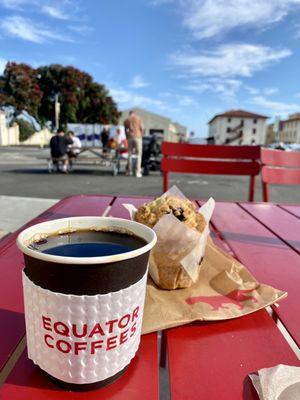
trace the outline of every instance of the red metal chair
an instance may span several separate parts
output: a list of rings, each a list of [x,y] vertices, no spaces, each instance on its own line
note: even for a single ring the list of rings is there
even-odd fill
[[[163,157],[161,167],[163,174],[163,190],[166,191],[169,187],[169,173],[190,173],[228,175],[246,175],[250,176],[249,193],[248,200],[254,201],[255,181],[255,176],[259,174],[260,170],[260,165],[258,161],[260,157],[260,146],[237,146],[215,145],[201,145],[163,142],[162,147],[162,151]]]
[[[263,201],[268,202],[269,200],[269,191],[268,184],[300,184],[300,152],[295,152],[262,148],[261,149],[261,158],[262,166],[261,177],[262,181]]]

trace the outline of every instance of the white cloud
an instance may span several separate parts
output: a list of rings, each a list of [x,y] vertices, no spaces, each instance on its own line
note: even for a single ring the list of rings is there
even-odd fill
[[[260,93],[260,89],[256,88],[253,87],[248,85],[244,85],[244,87],[248,93],[250,93],[252,95],[258,95]]]
[[[6,8],[11,9],[18,9],[24,5],[25,4],[31,3],[35,4],[36,2],[35,0],[29,1],[31,0],[0,0],[0,5]]]
[[[194,81],[188,84],[185,88],[192,91],[196,93],[202,93],[206,91],[210,91],[218,94],[224,97],[234,97],[241,87],[242,86],[242,82],[236,79],[218,78],[206,78],[208,79],[198,81]]]
[[[152,109],[159,112],[166,112],[169,114],[174,115],[174,113],[178,113],[182,112],[182,109],[185,109],[198,106],[198,104],[191,96],[183,95],[174,92],[161,92],[158,97],[152,97],[135,93],[132,91],[121,88],[111,88],[110,93],[115,100],[121,108],[130,108],[135,106],[139,107]]]
[[[73,19],[74,15],[79,13],[79,9],[78,4],[78,0],[40,0],[0,0],[0,6],[12,10],[17,10],[20,12],[33,10],[44,14],[52,18],[63,20],[69,20]],[[81,17],[82,20],[82,14]]]
[[[110,92],[112,96],[121,106],[130,107],[137,106],[141,107],[154,106],[163,109],[167,108],[164,102],[158,99],[134,93],[134,92],[119,88],[111,88]]]
[[[58,19],[64,20],[68,20],[69,18],[69,14],[65,12],[61,9],[58,7],[48,5],[44,5],[43,7],[42,5],[41,11],[51,17]]]
[[[82,24],[79,24],[75,25],[69,25],[68,28],[69,29],[83,36],[87,35],[95,30],[94,27],[87,25]]]
[[[265,29],[269,26],[281,20],[291,12],[295,11],[295,7],[300,6],[300,0],[229,0],[174,0],[173,2],[178,4],[182,13],[183,23],[193,34],[196,39],[205,39],[223,35],[236,28],[258,28]],[[161,0],[156,0],[151,3],[158,5],[167,1]]]
[[[274,94],[278,93],[278,88],[271,87],[269,88],[265,88],[263,89],[263,93],[268,96],[270,96]]]
[[[17,15],[13,15],[3,18],[0,22],[0,26],[4,34],[22,39],[26,41],[30,41],[36,43],[43,43],[49,40],[68,41],[72,41],[69,37],[43,27],[35,23],[31,20]]]
[[[244,87],[249,94],[258,96],[259,95],[270,96],[276,93],[278,93],[278,88],[272,87],[262,88],[260,89],[252,87],[253,86],[244,85]]]
[[[153,5],[160,5],[169,4],[174,2],[174,0],[152,0],[150,3]]]
[[[141,75],[135,75],[132,80],[130,87],[137,89],[142,88],[149,86],[149,83],[146,81],[144,79]]]
[[[225,44],[218,46],[215,50],[209,51],[203,51],[199,53],[193,52],[178,52],[171,55],[170,58],[172,64],[180,68],[187,75],[191,75],[203,77],[217,76],[222,77],[234,77],[238,76],[247,77],[251,77],[253,73],[261,70],[271,65],[292,54],[290,50],[285,48],[281,49],[273,49],[266,46],[241,43],[235,43],[231,44]]]
[[[177,94],[176,99],[178,103],[178,106],[183,107],[187,107],[194,106],[196,103],[194,99],[190,96],[186,95],[178,95]]]
[[[299,104],[291,103],[287,103],[274,101],[267,99],[263,96],[254,96],[250,101],[250,103],[260,107],[272,114],[277,115],[285,116],[289,114],[294,112],[299,111],[300,107]]]
[[[7,61],[8,60],[6,60],[2,58],[0,58],[0,75],[2,75],[4,71]]]

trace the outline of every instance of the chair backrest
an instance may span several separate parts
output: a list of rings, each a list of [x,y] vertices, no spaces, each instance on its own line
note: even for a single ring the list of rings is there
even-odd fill
[[[263,183],[278,184],[300,184],[300,152],[296,152],[261,148],[261,155],[262,169],[261,173]]]
[[[193,173],[235,175],[247,175],[254,176],[259,174],[260,168],[259,162],[257,161],[260,157],[260,146],[240,146],[206,145],[185,144],[179,143],[163,142],[162,147],[162,151],[163,157],[161,166],[162,172]]]

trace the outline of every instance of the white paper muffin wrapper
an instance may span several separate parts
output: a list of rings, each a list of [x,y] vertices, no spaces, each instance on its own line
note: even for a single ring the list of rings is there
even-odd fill
[[[215,206],[215,199],[209,198],[198,210],[204,217],[207,225],[202,233],[189,228],[175,217],[171,214],[163,215],[153,228],[158,238],[156,246],[152,249],[150,259],[149,273],[156,284],[160,286],[160,281],[158,267],[153,256],[158,251],[162,254],[167,254],[171,258],[174,253],[174,258],[178,258],[178,249],[182,249],[182,252],[185,253],[184,249],[191,243],[195,243],[190,250],[180,261],[181,266],[187,273],[194,283],[199,275],[199,265],[201,260],[204,256],[208,237],[210,232],[209,225]],[[161,196],[175,196],[182,199],[187,199],[181,191],[175,185]],[[134,215],[138,208],[131,204],[122,204],[128,210],[131,219],[134,220]]]
[[[92,383],[106,379],[116,374],[129,364],[139,347],[145,296],[147,271],[142,279],[130,286],[119,291],[101,295],[89,295],[79,296],[53,292],[42,288],[34,284],[23,271],[22,275],[23,285],[28,353],[28,357],[42,369],[51,375],[65,382],[79,384]]]

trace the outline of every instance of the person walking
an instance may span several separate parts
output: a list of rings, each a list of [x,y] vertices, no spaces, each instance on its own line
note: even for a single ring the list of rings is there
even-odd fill
[[[129,118],[124,121],[125,132],[127,136],[128,142],[128,166],[127,170],[129,175],[132,175],[132,167],[133,155],[136,159],[135,168],[135,175],[138,179],[142,177],[141,167],[142,157],[142,139],[144,131],[143,123],[141,119],[134,111],[130,111]]]

